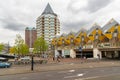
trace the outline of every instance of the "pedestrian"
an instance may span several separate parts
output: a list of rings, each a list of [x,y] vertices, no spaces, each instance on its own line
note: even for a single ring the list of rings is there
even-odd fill
[[[98,54],[97,53],[98,59],[100,59],[100,55]]]
[[[61,57],[57,56],[57,61],[60,62],[60,58]]]
[[[83,57],[84,61],[85,63],[86,61],[86,56]]]
[[[86,59],[86,56],[82,57],[85,59]]]
[[[54,62],[55,58],[53,55],[53,60]]]
[[[101,55],[97,54],[98,58],[98,62],[100,60],[100,56]]]

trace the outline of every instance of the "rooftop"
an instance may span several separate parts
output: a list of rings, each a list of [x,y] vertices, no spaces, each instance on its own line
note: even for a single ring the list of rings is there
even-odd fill
[[[104,33],[113,26],[115,26],[119,24],[117,21],[112,18],[110,21],[109,20],[107,24],[103,26],[102,30]]]
[[[45,14],[51,14],[56,15],[53,11],[49,3],[48,3],[42,14],[42,15]]]
[[[34,27],[26,27],[25,31],[26,30],[36,30],[36,28]]]

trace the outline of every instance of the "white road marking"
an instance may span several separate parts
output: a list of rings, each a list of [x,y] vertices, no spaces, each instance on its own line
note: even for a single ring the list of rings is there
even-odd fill
[[[77,80],[84,80],[97,78],[104,77],[106,77],[114,75],[120,74],[120,73],[116,73],[118,74],[112,74],[101,76],[97,76],[84,78],[74,79]]]
[[[78,77],[76,75],[74,76],[67,76],[63,78],[67,78]]]
[[[91,77],[79,79],[74,79],[77,80],[83,80],[92,79],[100,77],[98,76],[94,76],[96,77]]]
[[[67,72],[75,72],[75,70],[70,70]]]
[[[57,73],[66,73],[70,72],[71,73],[76,71],[74,70],[71,70],[67,71],[60,71]]]
[[[63,78],[68,78],[79,77],[83,76],[85,74],[80,73],[82,74],[72,75],[74,76],[67,76]]]
[[[83,76],[83,74],[79,74],[76,76]]]
[[[27,77],[22,77],[21,80],[29,79]]]

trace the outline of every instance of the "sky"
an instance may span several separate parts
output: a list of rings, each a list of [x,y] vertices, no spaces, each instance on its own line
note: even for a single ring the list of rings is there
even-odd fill
[[[64,33],[68,33],[71,31],[76,32],[80,30],[82,28],[84,28],[88,30],[91,28],[94,23],[96,23],[100,25],[102,27],[111,19],[113,18],[118,22],[120,23],[120,4],[119,6],[120,0],[0,0],[0,43],[10,43],[10,45],[14,45],[15,37],[16,39],[16,34],[20,34],[24,40],[25,30],[25,28],[28,27],[36,27],[36,21],[37,17],[39,17],[44,10],[48,2],[50,4],[54,12],[57,14],[60,21],[60,29],[61,34]]]

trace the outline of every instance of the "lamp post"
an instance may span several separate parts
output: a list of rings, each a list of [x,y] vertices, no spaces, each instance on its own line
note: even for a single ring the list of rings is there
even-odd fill
[[[34,63],[33,52],[34,48],[29,48],[29,51],[31,55],[31,71],[35,70],[34,69]]]
[[[8,41],[8,50],[7,51],[9,55],[10,46]]]
[[[80,46],[79,49],[80,52],[81,50],[81,60],[82,58],[82,46]]]
[[[84,36],[82,34],[81,39],[81,45],[80,45],[81,57],[82,59],[82,53],[83,55],[82,50],[84,40]]]
[[[54,57],[55,54],[55,45],[52,45],[52,47],[53,59],[55,56]]]

